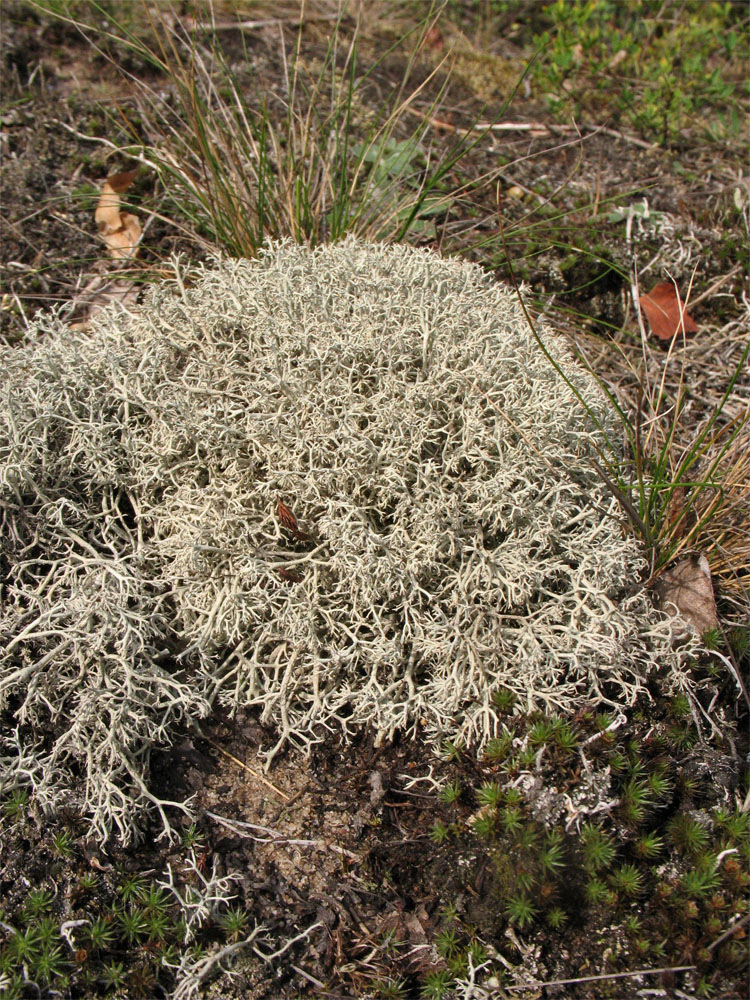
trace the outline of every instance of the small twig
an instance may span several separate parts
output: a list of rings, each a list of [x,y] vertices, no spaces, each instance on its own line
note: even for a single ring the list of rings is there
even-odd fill
[[[291,797],[284,793],[269,781],[258,771],[244,763],[236,757],[209,738],[204,736],[202,738],[223,755],[254,776],[281,798],[287,802],[291,802]]]
[[[598,739],[606,736],[604,735],[613,733],[625,723],[627,722],[627,717],[621,712],[613,721],[602,730],[595,733],[582,742],[579,746],[584,747]]]
[[[323,990],[327,984],[317,979],[298,966],[290,962],[290,968],[296,972],[305,979],[314,985]]]
[[[437,128],[465,136],[473,132],[489,132],[496,133],[511,132],[530,133],[534,136],[553,136],[562,133],[578,132],[582,130],[602,133],[645,149],[653,150],[659,147],[655,144],[602,125],[556,125],[552,127],[542,122],[477,122],[470,128],[463,128],[410,107],[409,111]]]
[[[205,815],[239,835],[260,843],[278,843],[301,847],[314,847],[320,849],[327,849],[345,856],[354,860],[360,860],[360,855],[334,844],[330,844],[322,839],[289,838],[278,832],[267,827],[238,820],[232,820],[209,811],[205,809]],[[257,836],[244,830],[267,834],[266,838]]]
[[[194,31],[209,32],[231,30],[253,30],[258,28],[289,24],[300,25],[300,16],[295,16],[288,18],[271,18],[254,20],[240,21],[197,22],[194,26]],[[302,23],[313,22],[326,22],[338,20],[340,15],[337,11],[331,13],[305,14]]]
[[[717,856],[714,863],[714,870],[717,871],[724,857],[739,853],[737,848],[729,848],[720,852]]]
[[[579,127],[590,131],[591,130],[601,131],[602,133],[632,144],[644,149],[653,150],[659,148],[657,144],[648,142],[637,137],[621,132],[617,130],[602,126],[587,126],[583,125]]]
[[[504,987],[509,991],[520,991],[532,989],[539,989],[552,986],[582,983],[627,978],[632,978],[640,976],[656,975],[696,970],[696,965],[674,967],[665,967],[653,969],[640,969],[627,972],[604,974],[592,976],[527,983],[523,985],[513,985]]]
[[[270,963],[281,956],[299,941],[308,938],[313,931],[324,926],[322,922],[318,921],[296,936],[288,940],[283,946],[272,953],[267,955],[262,952],[255,947],[253,952],[265,962]]]
[[[713,650],[713,654],[724,662],[737,685],[740,692],[743,696],[749,709],[750,707],[750,695],[744,682],[738,667],[733,661],[734,657],[729,658],[717,650]],[[731,653],[731,647],[725,637],[727,645]]]
[[[64,938],[66,942],[73,952],[75,949],[75,945],[72,936],[72,931],[80,927],[90,923],[90,919],[79,919],[75,920],[70,920],[66,921],[61,925],[59,930],[60,936]]]
[[[742,270],[742,264],[737,264],[727,273],[718,279],[705,291],[700,295],[690,300],[690,306],[693,308],[715,293],[718,289],[738,273]],[[687,300],[684,307],[687,307]]]
[[[476,123],[472,128],[464,128],[443,120],[435,116],[428,115],[413,108],[409,108],[410,113],[428,122],[435,128],[466,136],[472,132],[527,132],[541,136],[550,135],[550,131],[547,126],[542,123],[534,122]]]
[[[707,950],[711,951],[722,943],[728,938],[732,936],[736,931],[750,921],[750,914],[748,914],[739,919],[733,924],[721,935],[715,940],[707,946]]]

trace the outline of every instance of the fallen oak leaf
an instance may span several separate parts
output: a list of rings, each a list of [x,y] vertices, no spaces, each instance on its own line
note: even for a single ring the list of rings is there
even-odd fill
[[[129,259],[136,255],[142,230],[138,218],[134,215],[120,210],[121,200],[120,195],[126,191],[137,174],[137,169],[113,174],[105,180],[95,212],[95,220],[99,234],[106,244],[110,255],[116,259]]]
[[[650,292],[640,297],[640,305],[648,320],[651,330],[657,338],[663,341],[671,341],[679,332],[692,333],[697,332],[697,327],[693,319],[685,310],[685,305],[681,300],[674,285],[670,282],[660,282]]]

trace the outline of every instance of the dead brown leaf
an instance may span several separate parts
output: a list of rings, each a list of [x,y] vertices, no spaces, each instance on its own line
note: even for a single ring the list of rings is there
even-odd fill
[[[685,305],[681,300],[672,282],[660,282],[650,292],[640,297],[640,305],[647,318],[652,331],[657,338],[664,341],[671,341],[679,332],[693,333],[697,331],[697,327],[693,319],[685,310]]]
[[[99,234],[106,244],[110,255],[115,259],[122,260],[134,258],[137,253],[138,243],[142,231],[138,218],[133,214],[121,211],[121,200],[120,195],[126,191],[137,174],[137,169],[112,175],[105,180],[95,213],[95,220]]]
[[[656,584],[656,588],[662,607],[671,613],[673,605],[682,617],[692,624],[701,635],[719,626],[709,564],[704,555],[693,556],[684,559],[662,574]]]
[[[124,306],[129,306],[137,300],[140,288],[133,280],[110,278],[102,274],[96,274],[73,300],[77,310],[82,317],[72,325],[73,329],[87,329],[92,318],[99,312],[115,301]],[[96,264],[104,263],[108,267],[103,261]]]
[[[443,36],[439,29],[434,24],[425,35],[424,42],[425,47],[434,51],[441,51],[444,47],[445,44]]]

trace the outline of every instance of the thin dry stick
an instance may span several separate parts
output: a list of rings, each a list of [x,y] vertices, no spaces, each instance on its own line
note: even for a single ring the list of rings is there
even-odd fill
[[[203,737],[208,743],[226,757],[251,774],[262,782],[281,798],[287,802],[291,802],[291,797],[284,793],[269,781],[259,772],[249,766],[227,751],[208,737]]]
[[[279,832],[267,827],[238,820],[232,820],[210,811],[206,810],[205,815],[240,836],[261,843],[272,843],[287,844],[291,846],[312,847],[319,849],[327,849],[357,861],[361,860],[360,855],[336,844],[332,844],[322,839],[296,838],[290,838]],[[244,830],[251,830],[267,834],[267,837],[256,836]]]
[[[645,141],[639,138],[605,126],[585,125],[579,126],[588,131],[593,130],[600,131],[605,134],[645,149],[653,150],[658,148],[657,144]]]
[[[472,132],[523,132],[530,133],[533,137],[553,135],[584,130],[591,132],[599,132],[649,150],[658,148],[655,144],[602,125],[560,125],[550,126],[541,122],[505,122],[499,123],[479,122],[470,128],[463,128],[411,108],[411,112],[437,128],[465,136]]]
[[[472,128],[463,128],[412,107],[409,112],[438,129],[465,136],[473,131],[496,132],[529,132],[535,135],[545,136],[551,133],[544,123],[528,122],[485,123],[479,122]]]
[[[719,278],[705,291],[700,295],[692,299],[690,303],[691,307],[693,308],[711,296],[723,285],[742,270],[742,264],[737,264],[726,274]],[[687,301],[684,306],[687,308]]]
[[[738,920],[733,924],[721,935],[708,946],[707,950],[710,951],[719,946],[725,940],[730,937],[739,929],[750,921],[750,914],[748,914]]]
[[[696,970],[696,965],[675,967],[665,967],[654,969],[642,969],[619,973],[603,974],[594,976],[536,982],[519,985],[506,986],[505,989],[509,991],[520,991],[532,989],[540,989],[545,987],[626,978],[648,975],[655,975]]]
[[[299,14],[293,17],[283,18],[271,18],[255,20],[237,21],[197,22],[194,26],[195,30],[205,32],[232,30],[254,30],[258,28],[288,24],[299,25],[300,21]],[[337,20],[340,15],[338,11],[330,13],[305,14],[303,22],[324,22]]]

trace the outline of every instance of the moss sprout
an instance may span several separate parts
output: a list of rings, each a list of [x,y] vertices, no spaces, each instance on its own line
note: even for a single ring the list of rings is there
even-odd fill
[[[523,817],[520,809],[515,806],[507,806],[501,811],[499,816],[500,822],[505,832],[511,834],[516,834],[523,828]]]
[[[73,836],[69,830],[64,829],[55,834],[53,841],[53,849],[56,854],[61,857],[66,858],[70,857],[73,851],[75,841]]]
[[[448,996],[452,978],[451,974],[446,970],[442,970],[428,973],[421,988],[420,996],[425,1000],[443,1000]]]
[[[223,930],[226,936],[228,941],[236,941],[240,939],[246,931],[248,924],[248,915],[244,909],[237,907],[232,907],[219,917],[219,924]]]
[[[487,743],[484,749],[484,755],[486,759],[494,763],[500,762],[506,759],[512,747],[513,738],[512,734],[506,731],[499,737],[493,737]]]
[[[437,935],[435,939],[435,946],[439,954],[444,957],[449,958],[454,956],[458,953],[460,945],[460,937],[453,926],[442,929]]]
[[[523,930],[533,923],[539,913],[538,908],[534,906],[526,894],[519,894],[511,897],[506,906],[506,913],[511,924]]]
[[[450,805],[455,803],[461,798],[461,788],[458,780],[448,781],[438,794],[438,798],[441,803],[445,805]]]
[[[451,828],[440,820],[436,820],[429,832],[430,839],[436,844],[441,844],[448,840],[451,834]]]
[[[96,951],[101,951],[109,949],[114,943],[116,938],[112,917],[108,915],[97,918],[88,925],[86,937],[90,948]]]
[[[477,791],[477,800],[480,805],[497,807],[504,801],[504,794],[502,788],[495,782],[484,782]]]
[[[579,735],[569,723],[564,722],[555,729],[555,741],[560,750],[567,753],[573,753],[579,742]]]
[[[598,826],[594,823],[589,821],[583,826],[580,839],[586,866],[595,871],[609,867],[615,858],[616,850],[611,838]]]
[[[630,864],[623,864],[612,872],[609,879],[610,884],[612,888],[617,894],[627,898],[638,896],[642,890],[644,885],[644,876],[642,871],[634,865]]]
[[[564,849],[563,836],[560,831],[552,831],[546,835],[543,848],[539,855],[539,863],[542,874],[544,874],[556,872],[563,867],[564,861]]]
[[[11,819],[18,819],[24,815],[28,802],[28,792],[24,789],[19,788],[13,790],[9,797],[2,803],[2,809],[6,816]]]
[[[532,744],[530,744],[520,750],[517,756],[517,765],[522,770],[532,769],[535,765],[538,755],[540,751],[538,747]]]
[[[517,692],[507,688],[503,688],[494,692],[492,698],[493,703],[500,713],[507,713],[511,712],[517,700]]]
[[[720,884],[720,878],[715,869],[714,859],[707,858],[694,869],[686,873],[679,882],[679,890],[689,897],[697,899],[703,898],[713,892]]]
[[[497,829],[498,825],[497,812],[490,810],[480,812],[475,818],[472,827],[474,834],[483,839],[488,840],[492,839]]]
[[[541,719],[534,724],[530,730],[528,736],[529,743],[534,747],[538,747],[550,742],[555,735],[556,729],[553,721],[546,719]]]
[[[705,851],[709,843],[709,833],[704,825],[685,813],[680,813],[669,821],[667,828],[667,835],[670,842],[682,853],[689,856],[694,856]]]
[[[43,887],[29,892],[25,903],[23,909],[24,916],[28,919],[40,916],[49,912],[54,898],[51,892],[47,889]]]
[[[568,916],[566,912],[559,907],[554,907],[547,912],[546,917],[548,925],[554,930],[561,930],[566,924],[568,920]]]
[[[642,823],[652,802],[652,796],[647,780],[643,778],[632,778],[627,781],[623,790],[621,801],[621,810],[623,817],[627,823],[636,827]]]
[[[78,883],[78,891],[83,894],[94,892],[97,888],[99,883],[99,877],[97,873],[93,871],[88,871],[81,874]]]
[[[634,850],[637,856],[644,859],[653,859],[660,855],[664,849],[664,839],[655,832],[649,832],[642,835],[635,843]]]
[[[132,905],[118,913],[118,928],[127,943],[131,945],[147,938],[149,934],[149,923],[147,913],[139,907]]]

